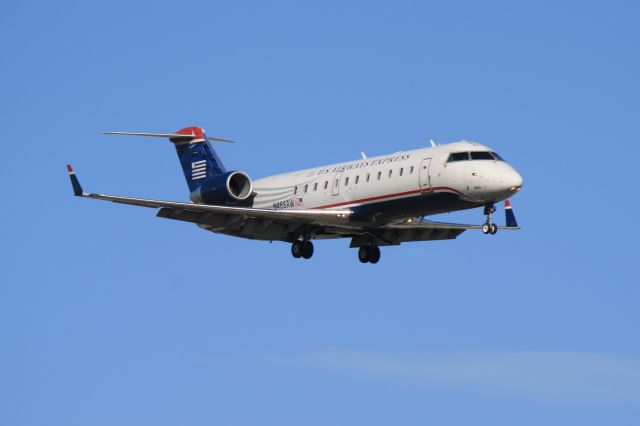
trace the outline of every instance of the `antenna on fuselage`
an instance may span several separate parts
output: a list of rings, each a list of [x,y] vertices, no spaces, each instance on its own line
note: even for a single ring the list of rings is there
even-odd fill
[[[434,147],[438,145],[433,139],[430,139],[429,141],[431,145],[431,147]]]
[[[367,155],[363,152],[361,152],[362,159],[367,159]]]

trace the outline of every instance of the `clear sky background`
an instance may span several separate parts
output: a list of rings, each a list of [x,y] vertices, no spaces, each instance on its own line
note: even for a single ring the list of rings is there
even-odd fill
[[[640,9],[636,2],[331,2],[3,2],[0,6],[0,121],[2,128],[0,275],[0,425],[390,425],[521,424],[637,425],[640,421],[640,370],[638,248],[638,137],[640,82]],[[185,201],[189,194],[172,145],[165,141],[98,135],[103,130],[171,132],[188,125],[201,125],[212,136],[236,139],[238,144],[215,146],[227,165],[256,177],[340,161],[425,146],[430,137],[442,143],[468,138],[492,147],[516,167],[524,178],[524,190],[512,200],[522,231],[489,237],[469,231],[454,241],[414,243],[384,249],[378,265],[362,265],[346,240],[317,243],[312,261],[293,260],[288,244],[247,241],[208,233],[192,225],[155,218],[153,210],[73,198],[64,164],[71,161],[87,191]],[[481,210],[445,215],[444,220],[482,223]]]

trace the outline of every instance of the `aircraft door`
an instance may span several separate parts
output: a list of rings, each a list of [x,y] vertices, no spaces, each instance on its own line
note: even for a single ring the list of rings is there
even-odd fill
[[[419,187],[422,192],[426,192],[431,191],[431,181],[430,174],[431,158],[424,158],[421,163],[419,173]]]
[[[332,182],[332,195],[335,196],[339,195],[340,185],[343,172],[343,171],[336,173]]]

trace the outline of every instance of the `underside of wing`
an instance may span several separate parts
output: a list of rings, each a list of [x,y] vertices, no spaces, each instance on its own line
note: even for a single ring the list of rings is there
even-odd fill
[[[302,235],[312,235],[314,239],[325,239],[350,237],[361,231],[360,227],[356,227],[342,218],[338,221],[325,217],[315,217],[311,210],[309,218],[296,215],[292,216],[287,214],[293,212],[289,210],[275,210],[276,215],[260,215],[253,211],[243,214],[215,213],[184,209],[177,209],[163,206],[157,213],[158,217],[194,223],[206,230],[223,234],[250,239],[284,241],[292,242],[296,240]],[[249,209],[258,211],[260,209]]]
[[[411,219],[395,222],[385,225],[386,228],[393,229],[428,229],[451,230],[458,230],[462,231],[469,230],[481,230],[484,225],[450,223],[426,220],[424,219],[417,218],[415,219]],[[498,226],[497,228],[501,230],[516,230],[520,229],[514,219],[512,223],[509,223],[509,219],[507,219],[507,226]]]

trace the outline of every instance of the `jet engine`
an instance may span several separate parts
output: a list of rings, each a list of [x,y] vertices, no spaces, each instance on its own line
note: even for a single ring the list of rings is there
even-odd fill
[[[249,200],[253,193],[252,182],[248,175],[240,171],[231,171],[207,178],[200,187],[194,190],[190,196],[191,201],[195,203],[218,204],[238,204]]]

